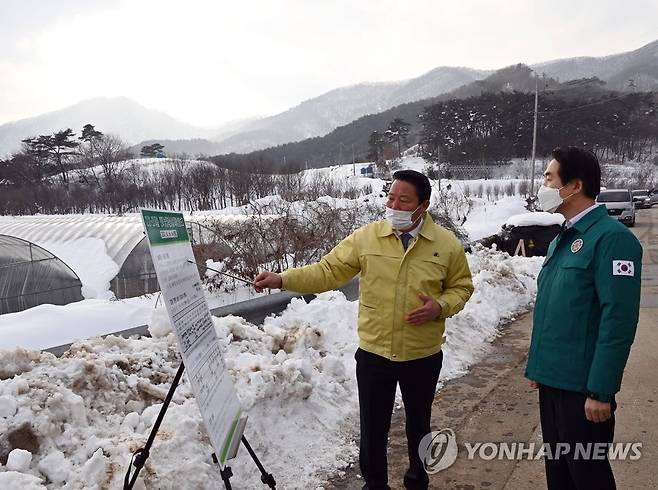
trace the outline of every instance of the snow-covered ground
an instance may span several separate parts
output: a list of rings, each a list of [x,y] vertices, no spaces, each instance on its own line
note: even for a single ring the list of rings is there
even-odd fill
[[[119,268],[104,251],[102,241],[84,237],[75,242],[41,243],[76,270],[83,283],[86,300],[64,306],[45,305],[0,317],[0,371],[0,488],[120,488],[132,452],[144,444],[179,363],[176,342],[157,294],[117,301],[110,297],[109,281]],[[353,356],[357,346],[356,321],[358,305],[337,292],[326,292],[308,304],[294,299],[282,314],[267,318],[262,326],[253,325],[238,317],[213,318],[225,350],[224,357],[249,420],[246,435],[268,470],[276,476],[280,488],[317,488],[329,476],[341,471],[357,457],[358,409]],[[541,259],[514,257],[477,247],[468,256],[476,291],[463,312],[447,321],[445,356],[441,382],[464,374],[486,351],[502,324],[533,305]],[[143,474],[148,488],[220,488],[219,473],[209,457],[212,451],[188,382],[184,379],[169,410]],[[472,194],[479,187],[510,184],[511,179],[479,181],[442,181],[441,185],[460,195],[471,194],[472,208],[463,226],[473,241],[497,232],[512,216],[527,213],[521,196],[492,200]],[[373,192],[355,199],[323,197],[318,200],[338,206],[384,205],[383,180],[360,177],[361,164],[306,170],[305,180],[323,175]],[[261,488],[258,473],[243,448],[234,462],[234,488]],[[241,286],[231,292],[205,292],[210,308],[257,296],[251,287]],[[186,220],[244,219],[250,205],[215,211],[196,212]],[[129,339],[96,336],[149,323],[153,338]],[[31,350],[69,343],[82,338],[61,358]],[[427,164],[417,156],[403,159],[402,167],[422,171]],[[271,196],[258,200],[257,205],[275,204],[279,197]],[[19,440],[29,451],[16,449]],[[156,169],[161,162],[144,162]],[[221,263],[208,262],[211,267],[221,267]],[[305,203],[292,203],[301,210]]]
[[[120,488],[133,451],[144,444],[178,365],[177,347],[164,310],[158,307],[150,320],[153,338],[129,339],[109,337],[104,340],[96,338],[77,343],[62,357],[19,349],[0,353],[0,460],[7,463],[0,466],[0,488]],[[346,300],[340,292],[326,292],[308,304],[295,299],[281,315],[269,317],[260,327],[236,317],[214,318],[215,327],[225,348],[224,357],[249,420],[245,434],[266,467],[274,475],[280,488],[305,489],[320,487],[325,478],[340,471],[357,458],[358,412],[353,356],[357,345],[356,325],[357,303]],[[464,310],[448,321],[442,382],[460,375],[481,358],[498,333],[500,325],[531,306],[536,291],[535,282],[542,259],[527,259],[479,248],[468,256],[476,291]],[[218,471],[211,461],[211,448],[187,380],[177,390],[145,469],[146,488],[174,489],[189,488],[218,488],[221,484]],[[235,475],[232,481],[235,489],[260,488],[259,474],[243,448],[232,465]],[[20,440],[30,451],[13,449]]]
[[[469,196],[474,205],[463,225],[471,240],[477,240],[496,233],[506,222],[512,216],[528,213],[524,197],[520,195],[501,197],[497,200],[474,196],[480,186],[483,190],[483,196],[487,196],[487,189],[493,190],[496,185],[502,192],[505,186],[514,185],[515,189],[524,179],[505,178],[497,179],[480,179],[464,180],[442,179],[441,184],[443,190],[450,186],[453,192]],[[355,164],[356,177],[353,176],[352,165],[335,166],[326,168],[309,170],[305,172],[310,180],[315,175],[321,174],[341,180],[347,180],[360,187],[371,185],[373,190],[372,195],[362,197],[361,199],[375,200],[385,182],[385,180],[360,177],[360,169],[370,164]],[[423,172],[428,163],[421,157],[407,157],[401,160],[400,169],[410,169]],[[432,203],[438,199],[438,181],[432,181],[433,186]],[[538,169],[542,163],[537,163]],[[385,205],[383,199],[380,204]]]
[[[179,168],[186,170],[191,167],[206,165],[213,165],[206,161],[200,160],[176,158],[164,158],[146,157],[144,158],[137,158],[120,161],[112,165],[112,171],[120,173],[129,170],[132,166],[146,172],[152,174],[171,168],[175,165]],[[101,165],[89,168],[75,171],[81,174],[103,176],[103,168]]]
[[[0,315],[0,349],[11,349],[18,347],[29,349],[45,349],[71,343],[77,340],[108,334],[148,324],[158,301],[159,293],[155,293],[138,297],[118,300],[114,299],[88,299],[63,306],[44,304],[19,312]],[[237,287],[234,291],[221,293],[204,292],[210,309],[258,297],[266,293],[257,293],[246,285]]]
[[[77,340],[106,334],[148,324],[159,294],[154,294],[121,300],[99,299],[88,299],[63,306],[44,304],[19,312],[0,315],[0,349],[12,349],[17,346],[27,349],[44,349],[70,343]]]
[[[497,199],[475,196],[476,189],[482,186],[485,197],[488,189],[493,189],[496,185],[502,191],[507,184],[517,186],[524,180],[509,178],[501,179],[484,179],[462,180],[442,179],[441,185],[444,190],[450,185],[452,192],[464,195],[470,194],[469,198],[474,204],[463,227],[472,241],[497,233],[511,216],[527,213],[525,198],[521,195],[501,197]],[[320,175],[361,188],[372,187],[372,193],[353,199],[323,197],[319,199],[335,206],[345,206],[366,202],[377,203],[384,207],[385,201],[382,191],[385,180],[360,176],[361,169],[367,167],[370,163],[358,163],[353,166],[348,164],[317,169],[310,169],[303,172],[304,177],[308,182]],[[421,157],[405,157],[400,164],[400,169],[411,169],[423,172],[428,163]],[[207,213],[211,215],[216,213],[227,214],[237,214],[249,212],[249,206],[236,206],[217,211],[194,212],[195,219]],[[438,181],[431,181],[433,186],[431,202],[435,203],[438,198]],[[253,201],[262,206],[280,198],[272,196]]]

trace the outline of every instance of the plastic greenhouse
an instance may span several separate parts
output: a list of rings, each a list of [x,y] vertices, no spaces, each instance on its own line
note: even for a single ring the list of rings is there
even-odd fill
[[[12,240],[13,246],[3,245],[0,257],[0,314],[12,311],[18,311],[40,304],[65,304],[83,299],[85,290],[78,275],[84,278],[80,264],[74,264],[76,248],[85,246],[74,241],[81,239],[92,238],[102,240],[106,260],[114,262],[119,271],[110,281],[110,289],[118,299],[126,298],[159,291],[159,285],[144,232],[140,215],[134,214],[122,216],[88,214],[75,215],[0,216],[0,236],[4,236],[7,244]],[[231,215],[208,215],[199,217],[200,221],[186,220],[192,244],[197,244],[218,239],[208,225],[212,223],[248,219],[248,215],[238,217]],[[67,290],[66,281],[60,283],[48,278],[56,276],[51,269],[64,270],[57,277],[72,277],[75,282],[76,293]],[[31,272],[23,272],[24,281],[37,281],[26,286],[19,278],[18,266]],[[59,256],[55,249],[64,245],[70,257]],[[44,261],[39,265],[11,265],[9,264]],[[225,255],[230,253],[230,246],[222,241]],[[90,256],[89,250],[81,249],[82,255]],[[28,287],[39,289],[33,292]],[[38,257],[34,261],[28,257]],[[46,263],[45,256],[51,261]],[[90,261],[96,261],[95,255]]]
[[[81,238],[93,237],[104,241],[107,255],[119,266],[119,273],[110,281],[110,288],[119,299],[158,291],[159,287],[142,226],[141,218],[137,215],[125,216],[93,215],[59,215],[57,216],[36,216],[0,217],[0,234],[15,238],[36,245],[43,244],[42,250],[46,249],[48,243],[72,241]],[[67,265],[66,269],[78,280],[78,295],[64,298],[62,293],[56,293],[60,286],[56,285],[48,286],[39,294],[40,301],[26,304],[22,309],[42,303],[63,304],[83,299],[80,293],[80,281]],[[13,297],[18,295],[17,291],[21,291],[21,284],[14,282],[10,284],[3,271],[0,281],[0,301],[4,301],[4,297]],[[22,252],[18,249],[8,249],[3,260],[10,262],[25,260],[26,252]],[[48,296],[47,290],[53,290],[52,297]],[[17,253],[21,259],[14,258],[12,253]],[[56,258],[46,250],[46,254]]]
[[[81,292],[81,281],[72,269],[59,259],[49,252],[31,242],[12,236],[0,235],[0,314],[16,312],[45,303],[63,305],[83,299]]]

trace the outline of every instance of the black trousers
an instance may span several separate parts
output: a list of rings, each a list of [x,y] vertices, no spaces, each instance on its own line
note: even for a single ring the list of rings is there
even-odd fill
[[[569,443],[569,451],[558,458],[544,458],[548,490],[602,490],[615,489],[616,485],[610,464],[606,454],[602,460],[587,456],[587,445],[594,448],[596,443],[612,444],[614,436],[616,402],[612,402],[613,417],[604,422],[598,423],[587,421],[584,409],[586,394],[569,391],[539,385],[539,396],[540,416],[544,443],[548,445],[549,453],[555,456],[558,451],[564,453],[567,446],[558,447],[559,443]],[[576,447],[579,443],[582,449],[579,453]]]
[[[409,467],[404,477],[405,488],[423,490],[428,488],[428,477],[418,453],[418,447],[422,438],[430,431],[431,409],[442,364],[443,356],[442,352],[418,360],[398,362],[358,349],[355,355],[360,411],[360,469],[365,482],[363,489],[373,490],[388,489],[387,452],[387,444],[397,385],[399,383],[405,409],[406,421],[405,425],[408,445]]]

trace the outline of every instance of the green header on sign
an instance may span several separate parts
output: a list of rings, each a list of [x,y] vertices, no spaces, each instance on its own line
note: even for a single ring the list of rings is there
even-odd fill
[[[189,242],[189,238],[182,213],[176,212],[149,210],[142,209],[141,212],[146,229],[148,238],[151,245],[162,245],[179,242]]]

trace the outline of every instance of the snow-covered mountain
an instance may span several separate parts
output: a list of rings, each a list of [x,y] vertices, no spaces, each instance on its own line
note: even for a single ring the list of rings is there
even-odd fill
[[[149,139],[164,138],[195,138],[211,136],[210,130],[195,127],[177,120],[163,112],[148,109],[125,97],[113,97],[109,98],[98,98],[82,101],[69,107],[34,117],[0,125],[0,158],[20,148],[21,140],[39,134],[45,134],[64,129],[71,128],[79,134],[83,126],[88,123],[92,124],[99,130],[105,133],[111,133],[119,136],[129,144]]]
[[[658,89],[658,39],[636,50],[602,57],[581,57],[557,60],[540,63],[532,67],[562,81],[595,76],[606,82],[608,89],[629,91],[629,80],[633,80],[637,91],[648,91]]]
[[[237,152],[246,152],[327,134],[337,128],[365,115],[379,113],[398,105],[440,95],[484,77],[491,72],[459,67],[439,67],[419,77],[404,81],[380,83],[365,83],[336,89],[312,99],[303,102],[297,106],[282,113],[259,120],[245,126],[241,132],[228,138],[215,138],[222,153]]]
[[[91,123],[103,132],[118,134],[128,143],[139,146],[144,141],[155,140],[164,144],[167,152],[178,152],[215,154],[235,152],[242,153],[324,135],[365,115],[380,113],[399,105],[450,93],[460,97],[477,90],[479,84],[487,84],[485,78],[494,72],[460,67],[439,67],[418,77],[403,81],[380,83],[365,83],[336,89],[306,101],[282,113],[259,119],[250,119],[232,122],[214,130],[199,128],[179,121],[163,113],[145,108],[126,98],[101,98],[85,101],[64,109],[28,119],[0,125],[0,158],[19,148],[21,139],[70,127],[79,132],[84,124]],[[658,90],[658,40],[636,50],[599,58],[585,57],[556,60],[532,65],[539,71],[562,82],[574,79],[595,76],[606,82],[608,89],[629,90],[629,79],[633,79],[636,90]],[[522,89],[512,83],[514,89]]]
[[[229,137],[215,137],[218,153],[243,153],[318,136],[322,136],[365,115],[380,113],[398,105],[430,98],[449,93],[457,97],[476,95],[484,89],[492,89],[495,81],[486,77],[494,76],[507,77],[513,66],[498,72],[456,67],[439,67],[419,77],[404,81],[375,84],[362,84],[337,89],[302,103],[282,113],[246,124],[241,131]],[[637,90],[658,90],[658,40],[639,49],[629,52],[602,57],[584,57],[556,60],[532,65],[539,71],[545,73],[547,77],[565,81],[580,78],[598,77],[607,83],[606,88],[614,90],[630,90],[628,79],[633,79]],[[534,88],[534,84],[524,79],[517,82],[510,80],[506,85],[509,89],[527,91]]]

